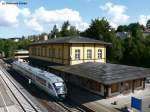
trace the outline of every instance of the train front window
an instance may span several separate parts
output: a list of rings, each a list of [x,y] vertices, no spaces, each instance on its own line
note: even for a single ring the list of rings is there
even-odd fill
[[[64,93],[65,92],[64,83],[60,82],[58,83],[54,83],[54,87],[55,87],[57,93],[60,94]]]

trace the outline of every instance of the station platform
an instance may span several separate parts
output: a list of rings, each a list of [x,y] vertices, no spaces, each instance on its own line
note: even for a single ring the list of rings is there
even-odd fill
[[[82,105],[87,108],[93,112],[119,112],[119,111],[113,108],[105,106],[98,102],[99,100],[103,99],[101,96],[97,95],[85,90],[79,88],[79,87],[72,85],[68,87],[69,92],[68,95],[69,93],[69,98],[79,104]]]
[[[42,110],[42,108],[40,106],[33,102],[31,98],[30,98],[21,90],[22,88],[18,87],[20,86],[13,81],[15,80],[11,78],[13,77],[10,77],[9,73],[0,65],[0,112],[45,112],[45,110]]]

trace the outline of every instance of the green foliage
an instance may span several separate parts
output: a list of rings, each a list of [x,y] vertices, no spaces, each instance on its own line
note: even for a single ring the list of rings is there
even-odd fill
[[[4,44],[5,46],[4,40],[0,39],[0,52],[4,50]]]
[[[79,32],[76,28],[76,27],[70,25],[69,21],[67,21],[63,23],[62,27],[60,33],[61,31],[61,35],[62,37],[69,36],[75,36],[79,35]]]
[[[51,32],[51,38],[60,37],[61,37],[61,34],[58,29],[56,25],[55,24]]]
[[[82,32],[83,36],[85,36],[90,37],[94,39],[101,40],[109,42],[113,41],[112,40],[113,35],[114,37],[114,31],[110,26],[108,21],[104,18],[100,19],[98,18],[94,20],[93,19],[88,29],[83,33]]]
[[[70,36],[78,36],[79,35],[79,31],[77,30],[75,26],[70,26],[70,30],[69,33],[70,31]]]
[[[110,27],[110,26],[107,20],[103,18],[101,19],[97,18],[99,19],[92,20],[92,21],[88,29],[80,34],[83,36],[86,36],[91,38],[104,41],[111,42],[112,44],[111,46],[107,46],[107,61],[113,63],[117,63],[131,65],[137,66],[150,67],[150,36],[147,36],[145,40],[144,40],[142,32],[144,28],[143,26],[142,26],[138,23],[132,23],[128,25],[119,25],[116,31]],[[115,32],[129,32],[131,35],[131,37],[126,39],[122,40],[116,37]]]
[[[125,51],[124,52],[124,56],[125,56],[123,60],[125,64],[134,65],[142,66],[141,65],[141,63],[143,59],[143,55],[145,51],[143,50],[145,50],[145,46],[143,42],[134,38],[130,39],[125,39],[124,45]]]
[[[118,26],[118,27],[116,31],[119,32],[124,32],[125,30],[125,32],[129,31],[128,26],[126,25],[122,25]]]
[[[64,22],[63,26],[62,24],[61,33],[62,37],[71,35],[69,33],[69,28],[70,24],[69,21],[65,21],[67,22]]]
[[[128,28],[134,38],[141,39],[143,38],[141,25],[138,23],[132,23],[128,25]]]
[[[123,41],[122,40],[118,38],[114,38],[112,42],[112,46],[108,46],[107,49],[107,53],[108,57],[107,58],[110,62],[114,63],[118,63],[122,60],[123,56],[124,49],[123,46]]]
[[[111,46],[107,46],[107,57],[108,55],[107,59],[111,62],[117,63],[122,59],[123,55],[123,49],[121,40],[116,37],[115,34],[115,30],[110,26],[108,21],[104,18],[100,19],[98,18],[94,20],[93,19],[89,27],[86,31],[81,33],[82,36],[86,36],[91,38],[104,41],[112,43],[112,45]]]
[[[20,49],[24,49],[28,50],[28,45],[32,42],[29,40],[24,38],[23,37],[20,41],[16,42],[12,40],[8,39],[3,40],[5,39],[0,39],[0,52],[4,52],[6,57],[11,57],[15,54],[13,54],[15,50]]]
[[[67,22],[64,22],[62,26],[61,30],[60,32],[56,25],[55,24],[50,34],[50,38],[55,38],[62,37],[71,36],[75,36],[79,35],[79,31],[77,30],[75,26],[70,25],[69,21],[65,21]]]
[[[31,44],[31,41],[27,39],[24,39],[20,40],[17,44],[17,49],[26,49],[27,51],[29,44]]]
[[[149,28],[150,26],[150,19],[149,19],[146,24],[146,27]]]
[[[139,25],[139,23],[132,23],[128,25],[122,25],[118,26],[117,30],[116,30],[112,28],[111,27],[108,21],[104,18],[100,19],[99,18],[92,20],[90,26],[89,24],[89,28],[85,30],[86,31],[80,33],[81,36],[84,36],[99,40],[108,42],[112,43],[112,45],[108,45],[107,48],[107,61],[113,63],[117,63],[131,65],[137,66],[150,67],[150,36],[148,36],[145,38],[143,38],[142,32],[144,28],[143,26]],[[8,57],[13,56],[13,52],[18,49],[28,49],[28,46],[31,42],[31,40],[26,39],[23,37],[19,42],[15,42],[11,40],[7,39],[7,40],[0,39],[0,52],[3,51],[5,52],[6,57]],[[69,21],[66,21],[62,26],[61,30],[59,31],[56,25],[53,28],[51,32],[51,38],[58,37],[71,36],[75,36],[79,35],[79,31],[76,28],[76,27],[70,25]],[[119,39],[121,38],[116,37],[116,32],[129,32],[131,35],[131,37],[123,40]],[[43,36],[47,33],[42,33],[41,35],[37,35],[39,36]],[[147,25],[150,24],[150,19],[147,23]],[[37,37],[36,35],[32,35],[33,38]]]

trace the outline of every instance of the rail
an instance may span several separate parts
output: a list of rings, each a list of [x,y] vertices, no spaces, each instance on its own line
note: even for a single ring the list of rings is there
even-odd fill
[[[41,102],[41,98],[40,101],[38,98],[39,102],[40,102],[46,106],[46,108],[52,110],[50,111],[55,111],[60,109],[59,108],[63,109],[59,111],[62,112],[94,112],[92,110],[88,108],[83,105],[80,105],[72,100],[70,97],[66,102],[66,100],[61,102],[54,102],[56,103],[49,101],[51,100],[45,101],[46,100],[42,101]],[[48,96],[44,96],[48,98],[46,99],[49,99]],[[58,109],[56,108],[57,106],[58,108]]]
[[[1,74],[0,76],[3,80],[6,85],[11,92],[14,97],[24,112],[28,112],[26,111],[30,109],[29,108],[25,108],[22,103],[12,90],[9,86],[5,79],[6,77],[9,81],[15,88],[22,96],[27,103],[32,107],[32,111],[35,112],[40,112],[40,109],[36,108],[35,105],[33,105],[29,99],[21,92],[23,91],[20,91],[18,87],[16,85],[10,78],[8,75],[8,74],[4,69],[2,66],[4,66],[3,64],[0,68],[1,70],[5,75],[2,76]],[[2,64],[1,61],[0,64]]]

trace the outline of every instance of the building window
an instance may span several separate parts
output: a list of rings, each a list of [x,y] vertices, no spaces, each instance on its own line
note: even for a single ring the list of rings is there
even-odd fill
[[[45,46],[45,57],[47,57],[47,48]]]
[[[45,52],[44,47],[42,47],[42,52],[41,50],[42,54],[41,56],[44,56],[44,50]]]
[[[56,55],[55,52],[55,48],[53,48],[52,51],[52,56],[54,59]]]
[[[58,57],[61,58],[61,49],[59,47],[58,52]]]
[[[87,59],[92,59],[92,51],[93,50],[89,49],[87,51]]]
[[[34,55],[36,55],[36,48],[34,48]]]
[[[40,48],[38,48],[38,56],[40,56]]]
[[[51,57],[51,49],[49,47],[49,57]]]
[[[102,59],[102,49],[98,49],[98,59]]]
[[[75,58],[76,60],[80,60],[80,49],[76,49],[75,52]]]

